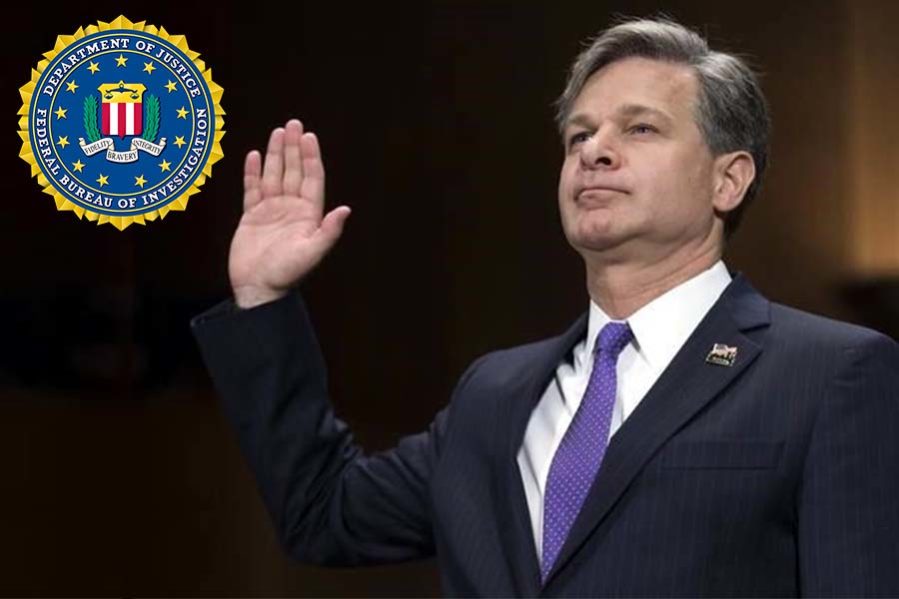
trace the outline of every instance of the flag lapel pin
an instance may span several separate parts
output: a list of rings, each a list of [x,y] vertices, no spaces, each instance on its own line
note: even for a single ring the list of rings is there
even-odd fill
[[[737,347],[728,346],[724,344],[716,343],[708,354],[705,361],[708,363],[721,366],[732,367],[735,361],[737,353]]]

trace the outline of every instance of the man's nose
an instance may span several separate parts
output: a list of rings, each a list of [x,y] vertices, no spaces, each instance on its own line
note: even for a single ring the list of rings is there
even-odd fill
[[[620,163],[620,156],[609,135],[598,130],[583,143],[581,150],[581,161],[584,168],[592,169],[597,168],[617,168]]]

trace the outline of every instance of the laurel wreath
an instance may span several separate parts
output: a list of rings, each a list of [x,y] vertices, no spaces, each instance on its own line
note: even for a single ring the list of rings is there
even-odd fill
[[[95,97],[91,95],[85,98],[83,112],[84,125],[87,137],[91,143],[101,140],[100,133],[97,124],[98,103]]]
[[[157,97],[153,95],[148,95],[146,103],[147,108],[146,117],[146,125],[142,137],[151,143],[156,140],[159,128],[160,113],[159,108],[159,101]]]

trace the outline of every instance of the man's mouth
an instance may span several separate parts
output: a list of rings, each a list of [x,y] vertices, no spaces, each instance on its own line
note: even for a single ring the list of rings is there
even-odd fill
[[[575,196],[576,201],[586,200],[603,201],[611,199],[618,195],[627,194],[628,192],[620,188],[605,186],[593,186],[580,189]]]

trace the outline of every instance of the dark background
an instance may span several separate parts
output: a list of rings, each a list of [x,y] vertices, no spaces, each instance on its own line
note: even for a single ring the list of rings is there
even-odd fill
[[[581,261],[561,235],[555,188],[562,154],[549,107],[582,40],[604,26],[613,12],[642,16],[662,10],[700,29],[719,47],[749,55],[762,72],[775,123],[769,178],[727,253],[728,266],[744,272],[769,298],[830,316],[869,324],[896,334],[890,299],[899,265],[895,195],[870,190],[870,154],[898,156],[895,116],[880,112],[870,99],[895,97],[894,72],[864,71],[899,49],[879,23],[897,23],[891,3],[824,0],[813,2],[521,2],[317,3],[33,3],[6,10],[0,114],[8,115],[3,144],[0,297],[0,532],[0,593],[23,595],[432,595],[440,592],[434,561],[345,571],[324,570],[291,563],[283,556],[230,429],[223,420],[188,327],[189,318],[228,296],[225,258],[240,211],[242,158],[250,148],[263,148],[270,129],[297,115],[321,138],[328,177],[328,204],[354,207],[343,239],[303,287],[329,365],[333,404],[367,450],[380,450],[427,426],[467,364],[484,352],[560,333],[588,304]],[[122,232],[56,211],[18,156],[18,89],[57,36],[120,14],[184,34],[224,89],[225,157],[186,211]],[[893,174],[890,160],[873,161],[886,181]]]

